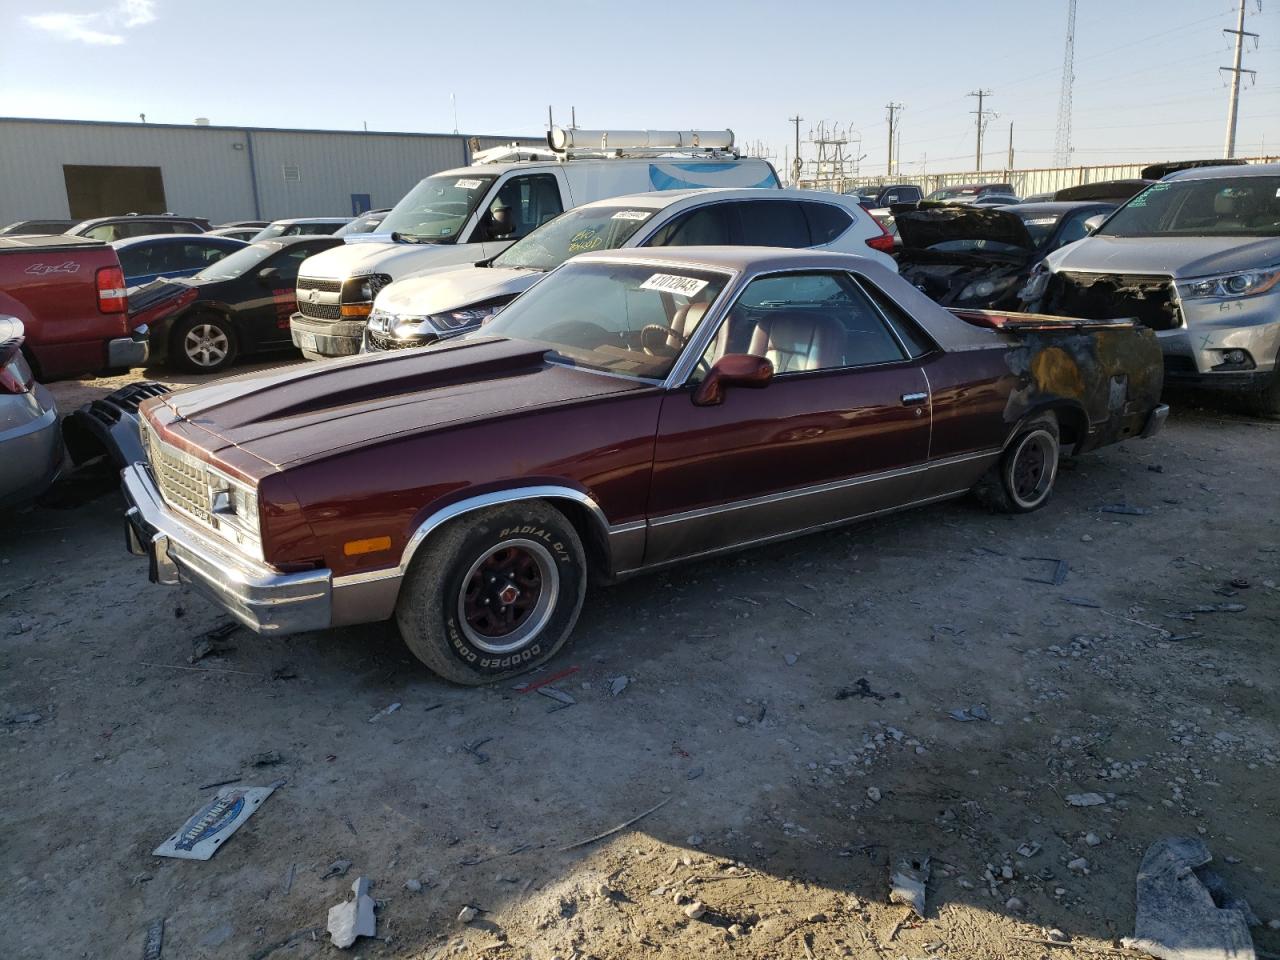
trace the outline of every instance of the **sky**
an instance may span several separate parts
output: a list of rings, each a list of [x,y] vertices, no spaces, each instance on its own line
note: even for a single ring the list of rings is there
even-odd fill
[[[739,0],[598,0],[490,0],[474,4],[421,0],[0,0],[0,115],[28,117],[190,123],[199,115],[221,125],[446,132],[465,133],[542,136],[550,105],[557,123],[568,123],[572,107],[582,128],[734,129],[740,148],[761,148],[781,166],[793,150],[794,128],[786,118],[799,115],[802,142],[822,125],[850,141],[845,153],[861,158],[861,174],[884,174],[887,157],[886,103],[901,102],[901,175],[974,169],[976,89],[990,90],[984,167],[1003,168],[1012,122],[1016,168],[1052,166],[1068,0],[908,0],[891,5],[860,0],[809,0],[801,4]],[[1226,122],[1232,38],[1237,0],[1077,0],[1072,165],[1221,156]],[[1240,102],[1236,155],[1280,154],[1280,0],[1247,0],[1246,30],[1261,34],[1256,50],[1248,43]]]

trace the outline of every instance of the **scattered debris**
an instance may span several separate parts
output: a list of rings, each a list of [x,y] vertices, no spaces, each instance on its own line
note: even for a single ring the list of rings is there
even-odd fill
[[[1148,515],[1152,512],[1149,508],[1133,506],[1125,504],[1109,504],[1099,508],[1100,512],[1122,515],[1135,516],[1143,516]]]
[[[1037,855],[1042,849],[1041,843],[1031,841],[1020,845],[1017,849],[1018,856],[1029,859]]]
[[[284,888],[283,892],[286,897],[289,895],[289,891],[293,889],[293,880],[294,876],[298,871],[298,865],[295,863],[291,863],[288,870],[284,871]]]
[[[576,700],[570,694],[555,687],[549,686],[542,686],[536,691],[541,695],[553,700],[564,706],[571,706],[576,704]]]
[[[1066,865],[1068,870],[1077,873],[1087,874],[1089,871],[1089,862],[1086,858],[1078,857],[1069,861]]]
[[[625,690],[631,681],[628,676],[622,675],[610,679],[610,684],[609,688],[611,696],[617,696]]]
[[[423,887],[421,881],[415,878],[410,878],[405,882],[404,887],[407,890],[413,893],[418,893],[422,891]]]
[[[284,781],[278,781],[266,787],[227,787],[219,790],[216,796],[201,808],[175,833],[153,851],[153,855],[198,860],[209,860],[224,841],[241,826]]]
[[[1096,833],[1090,832],[1085,835],[1084,840],[1086,844],[1091,847],[1098,846],[1102,842],[1100,837]]]
[[[393,702],[386,707],[379,711],[369,718],[368,723],[374,723],[394,713],[400,709],[402,705],[400,702]]]
[[[1213,859],[1207,847],[1199,838],[1166,837],[1154,842],[1143,858],[1137,874],[1135,937],[1122,939],[1123,945],[1166,960],[1252,960],[1256,957],[1244,910],[1222,906],[1217,901],[1225,893],[1216,877],[1207,882],[1204,866]],[[1217,898],[1211,891],[1210,882],[1220,891]]]
[[[463,751],[473,756],[477,764],[482,764],[488,762],[490,758],[488,754],[482,752],[478,749],[485,744],[492,741],[494,737],[485,737],[463,746]]]
[[[854,698],[868,698],[883,701],[885,696],[871,689],[868,680],[864,677],[858,679],[851,688],[847,687],[839,689],[833,698],[837,700],[844,700]]]
[[[1023,577],[1024,581],[1058,586],[1065,582],[1069,571],[1069,565],[1067,561],[1058,558],[1036,557],[1022,557],[1025,562],[1042,562],[1054,565],[1052,572],[1046,577]]]
[[[668,797],[634,817],[606,831],[596,835],[567,845],[558,849],[562,852],[588,845],[623,830],[664,806],[670,801],[672,797]]]
[[[873,786],[866,789],[866,794],[869,800],[878,803],[882,798],[882,794],[879,788]]]
[[[1018,896],[1013,896],[1008,899],[1005,904],[1005,908],[1010,912],[1014,913],[1018,913],[1025,909],[1025,903]]]
[[[704,916],[706,909],[704,904],[700,900],[696,900],[684,907],[684,915],[692,920],[697,920]]]
[[[332,906],[328,912],[327,929],[331,936],[334,945],[343,949],[350,947],[358,937],[376,937],[375,901],[369,896],[370,882],[366,877],[358,877],[351,886],[354,898]]]
[[[225,622],[210,630],[195,639],[192,645],[192,653],[188,660],[192,665],[210,655],[219,655],[232,652],[237,648],[222,642],[240,629],[239,623],[233,622]]]
[[[1107,799],[1100,794],[1093,792],[1074,794],[1066,795],[1065,800],[1069,805],[1079,807],[1089,807],[1107,804]]]
[[[811,617],[816,617],[816,614],[810,610],[796,602],[788,598],[784,598],[784,602],[806,614]]]
[[[535,681],[524,681],[516,684],[511,688],[518,693],[526,693],[536,691],[542,687],[549,685],[566,678],[578,672],[581,668],[576,665]]]
[[[12,725],[21,724],[32,724],[39,723],[44,717],[38,712],[33,711],[12,715],[6,718],[6,724]]]
[[[256,754],[250,759],[250,765],[256,767],[262,767],[278,765],[283,761],[283,757],[279,751],[273,749]]]
[[[229,776],[224,779],[220,779],[212,782],[200,785],[197,789],[204,790],[240,782],[241,776]]]
[[[165,919],[161,917],[153,921],[146,930],[142,956],[143,960],[161,960],[165,926]]]
[[[704,771],[704,767],[698,766],[699,767],[694,767],[689,770],[686,776],[687,780],[693,781],[703,775]]]
[[[949,711],[948,716],[952,719],[960,722],[983,721],[990,721],[991,717],[985,706],[979,704],[966,708],[960,708]]]
[[[344,877],[352,865],[352,861],[348,859],[339,859],[332,862],[327,869],[325,873],[320,876],[320,880],[325,880],[331,877]]]
[[[1102,604],[1086,598],[1065,596],[1060,598],[1063,602],[1082,607],[1100,609]]]
[[[789,666],[794,666],[798,660],[798,655],[792,653],[784,654],[784,662]]]
[[[457,919],[460,923],[467,924],[471,923],[478,916],[479,912],[476,908],[470,905],[466,905],[459,912]]]
[[[926,886],[930,876],[930,857],[910,855],[898,859],[890,869],[890,879],[891,889],[889,899],[891,903],[907,904],[921,918],[925,916]]]

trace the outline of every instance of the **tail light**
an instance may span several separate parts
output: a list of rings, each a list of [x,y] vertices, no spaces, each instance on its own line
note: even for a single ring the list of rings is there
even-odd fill
[[[881,231],[880,235],[869,238],[865,241],[868,246],[878,251],[885,253],[892,253],[894,250],[894,238],[888,232],[880,221],[873,217],[871,219]]]
[[[34,382],[34,377],[20,350],[22,339],[16,338],[5,342],[0,342],[0,394],[18,395],[28,392]]]
[[[99,311],[105,314],[120,313],[126,312],[127,307],[126,283],[122,269],[118,266],[110,266],[97,269],[96,281]]]

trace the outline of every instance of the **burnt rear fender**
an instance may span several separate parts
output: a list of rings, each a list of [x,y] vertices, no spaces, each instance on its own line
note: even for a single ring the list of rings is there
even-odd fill
[[[128,385],[106,396],[83,405],[64,420],[63,431],[65,442],[73,461],[78,465],[106,454],[119,470],[146,459],[139,435],[139,406],[144,400],[171,392],[169,387],[154,381],[141,381]]]
[[[1151,412],[1158,406],[1163,382],[1163,361],[1154,332],[1137,325],[1116,326],[1085,331],[1028,330],[1012,335],[1013,344],[1005,359],[1018,378],[1018,385],[1008,396],[1004,417],[1011,430],[1040,411],[1054,410],[1063,426],[1063,442],[1073,444],[1075,454],[1141,434]]]

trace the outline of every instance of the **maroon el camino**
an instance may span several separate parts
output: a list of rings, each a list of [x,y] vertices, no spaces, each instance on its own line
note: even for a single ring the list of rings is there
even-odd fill
[[[1031,315],[948,312],[880,265],[854,256],[798,250],[690,247],[584,254],[550,273],[474,336],[429,348],[295,366],[156,397],[141,405],[144,458],[123,470],[131,549],[148,557],[154,582],[189,581],[257,632],[283,633],[395,618],[408,647],[431,669],[457,683],[482,684],[529,669],[553,657],[576,623],[590,576],[606,580],[977,491],[996,508],[1022,513],[1042,507],[1051,494],[1061,448],[1077,453],[1158,430],[1168,410],[1160,404],[1162,359],[1152,332],[1129,321],[1082,322]]]

